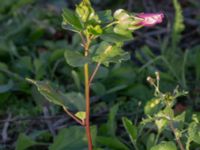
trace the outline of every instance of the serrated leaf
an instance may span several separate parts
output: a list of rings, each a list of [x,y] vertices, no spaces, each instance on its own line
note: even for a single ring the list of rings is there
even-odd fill
[[[131,140],[134,145],[137,139],[137,128],[134,124],[133,126],[132,120],[131,122],[128,118],[124,117],[122,119],[123,125],[126,130],[127,134],[128,133]]]
[[[67,108],[67,109],[79,111],[85,111],[85,101],[83,95],[80,93],[72,92],[65,94],[57,90],[56,90],[51,86],[49,82],[45,81],[36,81],[31,79],[27,79],[27,81],[28,81],[36,86],[39,92],[49,101],[57,105],[63,106]]]
[[[82,56],[84,55],[76,51],[70,50],[66,50],[64,55],[65,57],[66,62],[71,66],[74,67],[80,67],[85,65],[83,64],[91,63],[91,59],[88,57]]]
[[[63,10],[62,17],[63,15],[63,25],[70,25],[70,27],[71,27],[75,30],[79,31],[83,30],[83,26],[79,18],[75,13],[75,12],[72,11],[66,8]]]
[[[93,58],[94,61],[100,63],[105,64],[103,65],[108,66],[110,62],[115,63],[121,62],[121,61],[130,59],[130,55],[129,53],[124,51],[119,47],[116,45],[112,45],[106,42],[102,42],[97,49],[94,57]]]
[[[175,142],[162,142],[162,143],[152,147],[150,150],[177,150],[177,148],[175,144],[173,143]]]

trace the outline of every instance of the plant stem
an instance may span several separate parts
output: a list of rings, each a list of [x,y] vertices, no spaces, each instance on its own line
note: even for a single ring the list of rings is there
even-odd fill
[[[90,78],[89,83],[90,85],[93,80],[99,68],[101,63],[99,61],[93,72]]]
[[[175,138],[176,138],[176,142],[177,142],[181,150],[185,150],[185,149],[181,141],[180,142],[180,138],[176,135],[176,130],[174,126],[173,127],[173,123],[172,120],[169,120],[169,125],[174,134]]]
[[[86,124],[85,129],[86,127],[86,131],[88,142],[88,150],[92,150],[92,141],[90,129],[90,93],[89,78],[89,68],[88,64],[86,64],[84,65],[84,69],[85,85],[85,92],[86,108],[86,120],[85,122]],[[85,57],[88,56],[88,53],[90,42],[91,41],[87,40],[87,43],[84,44],[85,51],[84,52]]]
[[[77,122],[83,126],[85,126],[85,122],[84,122],[78,118],[72,113],[64,107],[63,106],[64,111]]]
[[[158,132],[155,139],[154,144],[156,145],[158,142],[160,135],[161,132],[159,130]]]

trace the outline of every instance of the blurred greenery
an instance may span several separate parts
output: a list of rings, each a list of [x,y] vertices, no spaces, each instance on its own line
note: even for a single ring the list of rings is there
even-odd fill
[[[55,81],[50,84],[55,88],[65,92],[67,91],[83,92],[84,88],[84,83],[83,70],[69,66],[65,61],[64,52],[67,49],[77,50],[81,47],[80,43],[81,39],[77,35],[70,32],[64,31],[61,27],[62,18],[61,13],[63,8],[73,9],[75,5],[81,1],[75,0],[1,0],[0,9],[0,130],[1,134],[0,141],[0,149],[7,150],[15,148],[19,150],[26,149],[47,149],[50,145],[50,149],[54,149],[55,145],[59,145],[60,134],[67,136],[67,132],[77,131],[76,137],[81,136],[84,140],[78,144],[85,145],[84,133],[80,132],[78,127],[74,126],[74,122],[67,117],[60,108],[51,104],[31,85],[24,78],[31,78],[37,80],[42,80]],[[125,131],[121,129],[122,124],[121,117],[125,116],[132,120],[134,124],[138,124],[144,115],[144,107],[152,98],[153,94],[153,90],[146,82],[146,77],[153,74],[156,70],[160,71],[162,81],[161,88],[164,91],[171,91],[174,87],[178,85],[189,92],[188,96],[179,98],[177,103],[174,108],[175,113],[180,113],[186,109],[188,122],[191,120],[191,112],[197,113],[199,118],[200,104],[200,39],[198,38],[200,34],[200,19],[199,15],[200,3],[194,0],[167,0],[140,1],[122,0],[92,0],[95,9],[98,10],[123,8],[135,12],[155,12],[163,11],[165,15],[165,22],[161,25],[155,28],[145,28],[133,34],[134,40],[126,43],[124,49],[131,53],[131,61],[124,63],[109,66],[109,68],[101,66],[91,86],[92,106],[92,123],[97,124],[98,130],[98,134],[93,131],[97,139],[97,145],[109,150],[116,149],[129,149],[131,144],[126,140]],[[151,140],[155,136],[153,132],[141,140],[146,141],[151,145]],[[153,148],[157,149],[163,145],[167,145],[173,147],[174,143],[168,142],[164,142]],[[90,71],[96,66],[91,65]],[[194,125],[197,128],[195,124],[190,124],[191,129]],[[191,147],[196,147],[195,142]],[[131,123],[126,120],[125,124]],[[61,128],[57,137],[56,135]],[[52,123],[52,127],[48,125]],[[169,133],[165,133],[170,137]]]

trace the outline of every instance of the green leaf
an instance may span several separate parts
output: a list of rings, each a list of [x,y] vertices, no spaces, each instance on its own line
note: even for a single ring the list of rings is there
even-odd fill
[[[97,146],[96,145],[97,133],[97,126],[94,125],[90,127],[91,132],[92,142],[93,146]],[[94,147],[94,148],[95,148],[96,147]]]
[[[185,111],[183,112],[175,117],[174,116],[174,121],[177,122],[178,122],[179,126],[179,128],[183,128],[184,126],[184,124],[186,113]]]
[[[71,75],[72,73],[72,77],[77,88],[79,91],[81,88],[81,83],[79,75],[75,70],[72,70]]]
[[[91,63],[91,59],[88,57],[82,56],[84,55],[76,51],[70,50],[66,50],[64,55],[65,55],[66,62],[71,66],[74,67],[80,67],[85,65],[83,64],[89,63],[87,64]]]
[[[157,98],[153,98],[155,99],[151,99],[150,102],[149,100],[145,106],[144,111],[146,115],[152,115],[156,113],[160,110],[161,106],[160,104],[161,100]]]
[[[118,139],[114,137],[110,137],[98,136],[97,138],[97,142],[102,145],[107,146],[109,148],[116,150],[129,150],[129,148]]]
[[[105,11],[101,11],[97,12],[98,17],[99,15],[99,19],[100,19],[102,24],[108,23],[112,21],[113,21],[112,12],[111,10],[103,10]]]
[[[156,138],[154,133],[150,133],[152,134],[149,134],[147,139],[146,146],[147,150],[150,150],[155,144],[155,138]]]
[[[96,26],[89,25],[87,28],[89,33],[95,35],[96,36],[101,35],[103,31],[100,25],[96,25]]]
[[[175,9],[175,17],[173,27],[172,38],[172,42],[175,49],[176,43],[177,45],[180,40],[181,36],[181,31],[182,33],[185,27],[184,22],[184,17],[182,13],[182,9],[180,4],[178,0],[173,0],[173,4]]]
[[[174,118],[174,112],[172,108],[167,106],[163,111],[163,114],[171,118]]]
[[[134,145],[137,139],[137,128],[134,124],[133,126],[132,120],[131,122],[128,118],[124,117],[122,119],[123,125],[125,128],[127,133],[128,133],[131,140]]]
[[[187,137],[191,140],[189,141],[193,141],[199,144],[200,144],[200,124],[195,123],[197,122],[193,122],[189,124],[188,131],[188,136],[190,137]]]
[[[80,18],[82,22],[89,24],[95,24],[100,23],[100,21],[98,15],[96,14],[94,9],[93,9],[89,0],[83,0],[80,4],[76,6],[76,12],[79,17]]]
[[[128,37],[132,37],[132,32],[129,30],[120,25],[116,25],[114,28],[114,32],[120,35],[123,35]]]
[[[13,87],[14,85],[12,80],[11,81],[10,79],[8,83],[4,85],[0,85],[0,94],[3,93],[10,91]]]
[[[128,87],[127,86],[126,84],[121,84],[123,85],[118,85],[112,88],[107,90],[106,93],[107,94],[116,93],[116,92],[124,89]]]
[[[121,21],[128,19],[126,18],[130,18],[130,16],[126,11],[122,9],[119,9],[115,11],[114,14],[114,18],[118,20],[123,20]]]
[[[66,8],[63,10],[62,17],[63,15],[63,25],[70,25],[70,27],[77,31],[81,31],[83,30],[83,26],[79,18],[75,13],[75,12],[72,11]]]
[[[60,130],[58,135],[55,138],[53,143],[50,147],[49,150],[87,150],[87,140],[85,132],[85,129],[83,127],[74,126],[64,129],[62,129]]]
[[[74,115],[77,117],[82,120],[84,120],[86,117],[86,112],[78,112]]]
[[[28,147],[32,146],[37,144],[37,142],[36,142],[29,137],[24,134],[21,133],[18,138],[16,144],[16,150],[27,150]]]
[[[115,136],[116,128],[117,128],[116,123],[115,117],[116,117],[118,109],[119,109],[119,105],[121,104],[117,104],[113,106],[110,110],[108,117],[107,127],[109,135],[113,136],[114,137]]]
[[[151,150],[177,150],[177,148],[175,144],[173,143],[175,142],[162,142],[162,143],[155,146],[150,149]]]
[[[133,38],[132,35],[128,34],[129,35],[123,35],[112,32],[113,33],[103,33],[100,37],[102,40],[113,43],[122,42],[129,41]]]
[[[91,85],[91,89],[94,91],[96,95],[104,95],[106,93],[106,89],[104,85],[105,84],[103,84],[100,82],[95,82],[97,83],[92,83]]]
[[[155,123],[158,129],[158,132],[161,133],[163,129],[167,126],[168,122],[168,120],[166,119],[160,118],[162,119],[157,119],[156,118]],[[157,114],[156,116],[158,116]]]
[[[0,69],[3,70],[8,70],[8,67],[5,63],[1,62],[0,63]]]
[[[106,42],[102,42],[97,49],[94,57],[93,58],[94,61],[97,62],[104,64],[105,66],[109,66],[109,63],[116,63],[121,62],[121,61],[130,59],[130,55],[129,53],[122,50],[121,47],[116,46],[118,45],[112,45]]]
[[[59,91],[54,89],[50,84],[49,82],[41,81],[37,81],[30,79],[25,79],[28,81],[33,84],[37,86],[38,91],[49,101],[57,105],[63,106],[67,108],[67,109],[79,111],[85,111],[85,101],[83,95],[80,93],[72,92],[65,94]]]
[[[131,34],[131,32],[138,29],[142,27],[143,26],[139,26],[137,25],[141,20],[141,19],[136,17],[122,9],[117,9],[119,10],[116,10],[114,14],[114,18],[117,20],[117,24],[114,29],[115,32],[123,35],[124,33],[124,35],[129,34]]]

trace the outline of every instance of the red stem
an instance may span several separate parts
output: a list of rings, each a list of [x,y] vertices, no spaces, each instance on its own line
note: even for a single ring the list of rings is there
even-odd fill
[[[85,123],[86,123],[85,125],[88,142],[88,150],[92,150],[92,141],[90,129],[90,87],[89,83],[90,85],[89,80],[89,68],[88,64],[85,64],[84,67],[85,84],[85,91],[86,107],[86,119]],[[85,50],[85,51],[84,55],[87,56],[88,56],[88,52],[90,43],[90,40],[88,40],[87,43],[84,44]]]

